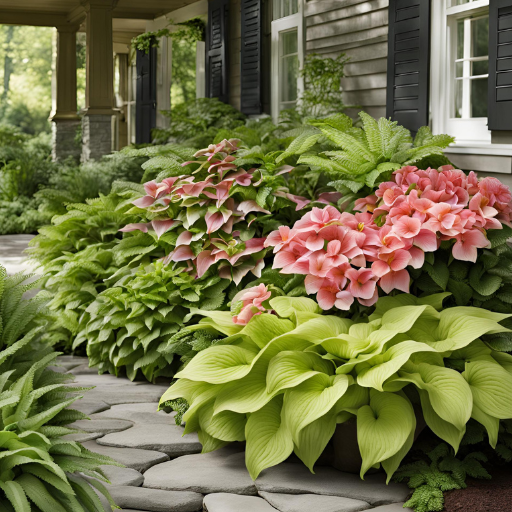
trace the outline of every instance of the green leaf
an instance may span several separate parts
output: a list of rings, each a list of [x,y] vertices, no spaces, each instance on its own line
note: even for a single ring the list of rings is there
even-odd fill
[[[31,508],[24,491],[21,485],[15,481],[6,481],[4,482],[0,481],[0,489],[4,492],[6,497],[10,502],[14,508],[15,512],[31,512]]]
[[[246,427],[246,465],[252,479],[255,480],[262,470],[278,464],[287,459],[293,450],[293,443],[291,435],[289,431],[283,423],[281,417],[281,412],[283,400],[282,395],[275,398],[259,410],[250,415]]]
[[[60,503],[55,500],[46,488],[44,484],[34,476],[29,474],[22,474],[16,480],[30,500],[43,512],[67,512]]]
[[[444,263],[440,261],[436,261],[434,266],[427,263],[424,264],[424,268],[436,284],[444,290],[446,290],[449,278],[449,271],[448,266]]]
[[[485,413],[493,417],[500,419],[512,418],[512,393],[509,392],[512,388],[512,375],[497,363],[485,360],[466,362],[466,369],[462,374],[470,386],[475,405]]]
[[[286,423],[292,434],[294,440],[297,444],[299,432],[314,421],[323,416],[333,409],[340,398],[344,395],[352,381],[352,377],[344,375],[329,376],[321,373],[298,385],[296,388],[286,391],[284,402],[283,413]]]
[[[502,278],[496,275],[493,275],[486,273],[481,274],[478,270],[479,269],[478,265],[471,268],[469,275],[469,282],[473,289],[478,293],[483,296],[489,296],[496,292],[500,287],[502,283]]]
[[[280,317],[289,318],[293,318],[297,311],[317,314],[321,314],[322,310],[314,300],[303,297],[290,297],[283,296],[279,297],[276,297],[270,300],[270,305]]]
[[[264,347],[273,339],[294,329],[293,323],[288,320],[278,318],[277,316],[269,314],[264,314],[260,315],[255,315],[239,333],[247,336],[260,348]]]
[[[324,359],[319,355],[311,352],[288,351],[284,351],[273,358],[270,362],[267,374],[267,392],[272,393],[277,392],[287,388],[295,387],[306,380],[320,373],[330,375],[334,374],[335,367],[331,362]]]
[[[376,464],[389,459],[400,451],[407,442],[411,433],[415,429],[416,423],[413,407],[407,399],[395,394],[374,392],[370,400],[370,404],[360,408],[357,413],[357,426],[359,447],[363,461],[360,474],[362,479],[369,469]]]
[[[461,281],[457,281],[450,278],[448,281],[447,289],[452,293],[458,306],[467,306],[470,302],[473,295],[473,291],[471,287],[465,283]]]
[[[512,228],[504,224],[501,225],[503,229],[499,230],[500,229],[492,229],[487,231],[487,237],[491,243],[491,248],[494,248],[504,244],[512,237]]]

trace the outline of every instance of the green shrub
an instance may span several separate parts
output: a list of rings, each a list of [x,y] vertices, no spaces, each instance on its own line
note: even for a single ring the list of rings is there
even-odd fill
[[[220,129],[233,129],[244,125],[246,118],[242,113],[233,107],[214,98],[201,98],[177,105],[170,111],[165,113],[170,119],[170,126],[166,129],[154,131],[155,140],[160,143],[164,143],[169,140],[198,148],[205,147],[213,140]]]
[[[116,463],[110,459],[88,451],[80,443],[68,440],[64,436],[78,431],[66,426],[86,416],[82,413],[68,407],[79,398],[78,393],[87,389],[68,386],[72,375],[57,373],[49,368],[59,354],[40,342],[42,328],[35,325],[34,318],[47,299],[43,295],[27,301],[22,298],[24,292],[36,286],[37,282],[24,284],[28,276],[18,275],[6,278],[5,268],[0,267],[0,456],[3,464],[0,476],[0,507],[4,510],[20,512],[40,511],[53,512],[104,510],[95,490],[104,495],[114,505],[106,489],[99,480],[108,482],[99,465]],[[84,475],[95,478],[89,480]]]
[[[476,308],[457,307],[441,310],[444,293],[419,299],[409,294],[382,297],[367,322],[356,322],[334,316],[322,316],[320,308],[312,299],[280,297],[271,299],[270,305],[277,315],[265,313],[253,317],[245,327],[233,324],[230,312],[201,312],[206,318],[193,329],[209,329],[227,336],[215,345],[202,351],[176,376],[179,380],[161,397],[161,403],[182,398],[191,406],[183,417],[186,423],[185,432],[197,431],[205,453],[235,441],[246,441],[246,462],[253,479],[264,469],[284,461],[293,451],[311,470],[339,424],[357,417],[358,443],[362,458],[361,477],[373,466],[382,466],[390,479],[413,444],[416,422],[413,404],[421,405],[425,421],[434,433],[457,451],[471,416],[486,427],[491,446],[496,447],[500,419],[512,419],[512,356],[488,348],[478,337],[508,331],[499,322],[511,316]]]

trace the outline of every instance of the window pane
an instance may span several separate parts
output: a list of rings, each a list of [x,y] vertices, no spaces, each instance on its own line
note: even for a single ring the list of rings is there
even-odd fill
[[[279,46],[280,50],[279,91],[280,110],[294,107],[297,99],[298,93],[297,83],[299,74],[298,47],[298,33],[296,29],[278,34],[280,39]]]
[[[299,0],[274,0],[273,5],[273,20],[280,19],[284,17],[290,16],[299,12]]]
[[[463,80],[456,80],[455,85],[455,118],[461,118],[462,116],[462,107],[463,85]]]
[[[474,57],[487,56],[488,54],[489,23],[489,18],[487,17],[471,20],[471,56]]]
[[[472,0],[451,0],[451,7],[465,4],[470,2]]]
[[[471,80],[471,117],[487,117],[487,85],[488,81],[487,77],[482,79],[475,79]]]
[[[461,60],[464,56],[464,20],[459,20],[457,23],[457,54],[456,58]]]
[[[484,60],[482,61],[478,61],[472,62],[472,66],[471,75],[474,76],[483,75],[488,74],[488,60]]]
[[[282,42],[282,56],[284,56],[292,54],[296,54],[298,49],[298,42],[297,31],[293,31],[285,32],[281,34]]]
[[[462,77],[463,75],[463,62],[456,62],[455,67],[456,65],[456,77]]]

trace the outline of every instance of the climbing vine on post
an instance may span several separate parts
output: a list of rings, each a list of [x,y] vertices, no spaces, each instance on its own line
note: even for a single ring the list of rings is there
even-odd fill
[[[195,18],[181,23],[174,23],[170,21],[169,26],[160,30],[141,34],[132,39],[132,47],[138,50],[143,51],[147,54],[152,47],[158,47],[160,38],[165,37],[169,37],[174,40],[191,42],[200,41],[204,41],[205,37],[205,22],[200,18]],[[170,30],[170,27],[177,27],[177,30]]]

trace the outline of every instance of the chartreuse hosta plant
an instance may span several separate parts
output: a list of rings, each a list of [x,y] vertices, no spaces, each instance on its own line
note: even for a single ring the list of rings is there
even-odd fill
[[[227,337],[199,353],[177,376],[178,380],[162,397],[162,402],[184,398],[190,406],[182,418],[186,423],[185,432],[197,431],[205,453],[234,441],[246,441],[246,463],[252,477],[256,478],[262,470],[281,462],[294,452],[311,470],[339,424],[357,417],[358,444],[362,458],[361,477],[372,467],[383,466],[389,480],[412,445],[416,426],[415,404],[420,405],[425,421],[432,431],[457,451],[468,420],[472,417],[486,427],[491,445],[496,445],[499,419],[512,418],[512,356],[491,350],[480,341],[481,336],[507,331],[500,323],[509,316],[477,308],[457,307],[441,310],[444,293],[420,299],[408,294],[381,298],[368,321],[359,323],[333,316],[323,316],[317,303],[307,298],[276,297],[269,300],[261,290],[242,301],[242,308],[252,305],[255,313],[245,326],[233,323],[231,313],[202,311],[206,318],[189,331],[210,329]]]
[[[79,443],[65,439],[65,435],[78,431],[66,426],[76,420],[84,418],[84,414],[69,408],[83,389],[69,386],[70,375],[54,372],[48,366],[54,363],[58,354],[49,347],[40,343],[42,329],[34,324],[34,317],[48,299],[44,296],[28,300],[22,299],[23,293],[36,285],[23,283],[28,276],[18,275],[6,278],[5,268],[0,268],[0,510],[19,512],[96,512],[105,510],[96,493],[101,493],[115,506],[105,487],[99,480],[108,481],[100,468],[101,464],[116,464],[110,459],[88,451]]]

